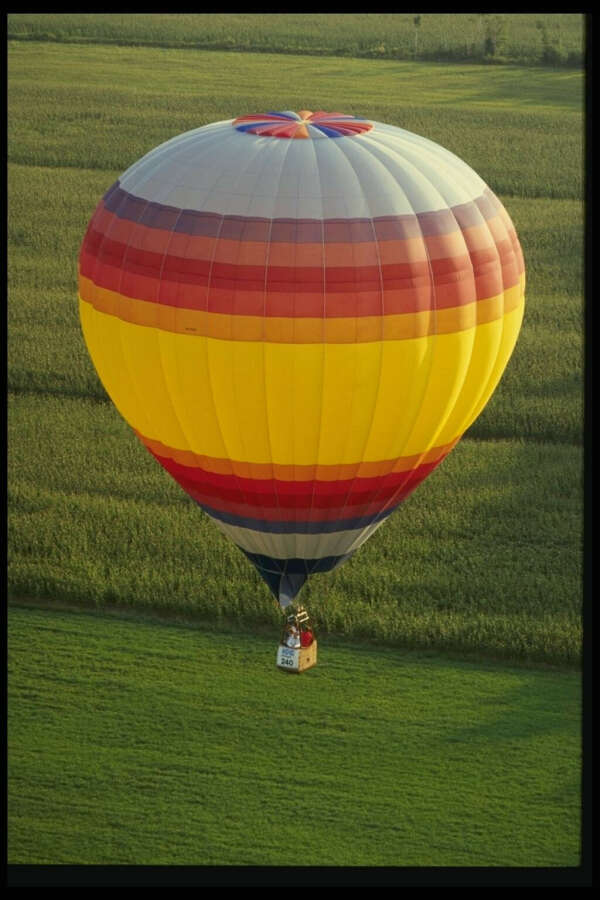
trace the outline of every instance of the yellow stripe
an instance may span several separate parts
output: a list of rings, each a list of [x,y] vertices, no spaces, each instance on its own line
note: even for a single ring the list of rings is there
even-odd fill
[[[350,344],[298,344],[228,341],[180,334],[130,323],[98,311],[89,303],[80,301],[81,322],[88,347],[102,381],[124,418],[148,439],[199,455],[281,465],[347,465],[362,461],[370,462],[422,454],[437,445],[452,443],[474,419],[496,385],[516,341],[523,312],[523,300],[500,319],[458,332],[403,340]]]

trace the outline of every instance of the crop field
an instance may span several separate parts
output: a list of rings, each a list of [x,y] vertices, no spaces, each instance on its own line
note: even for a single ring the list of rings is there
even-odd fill
[[[527,72],[527,96],[519,103],[519,70],[327,59],[327,78],[303,57],[277,57],[20,43],[11,46],[9,60],[9,399],[10,593],[20,596],[68,598],[87,605],[117,604],[264,623],[277,621],[278,611],[246,560],[220,536],[197,508],[143,450],[109,402],[91,364],[79,329],[75,292],[78,247],[97,200],[129,164],[172,134],[249,109],[296,108],[306,94],[317,97],[319,107],[339,106],[408,128],[440,141],[469,162],[502,198],[515,222],[524,250],[528,276],[526,319],[514,356],[492,401],[455,451],[351,561],[331,576],[317,576],[304,596],[322,629],[412,646],[427,646],[568,664],[577,663],[580,643],[582,402],[581,383],[582,252],[581,75],[537,69]],[[281,94],[282,82],[304,88]]]
[[[485,61],[494,63],[547,64],[580,67],[583,61],[584,42],[583,17],[582,13],[538,14],[445,14],[439,13],[367,14],[213,14],[21,14],[8,15],[8,34],[11,39],[144,45],[261,52],[400,59]]]
[[[581,650],[582,514],[583,73],[575,69],[380,59],[105,45],[111,34],[88,31],[100,16],[10,16],[9,33],[29,22],[38,39],[8,41],[8,533],[10,769],[10,862],[21,863],[293,864],[288,843],[297,837],[305,865],[438,865],[577,866],[579,862],[579,667]],[[491,402],[447,459],[353,558],[333,574],[316,576],[301,594],[317,626],[321,661],[297,680],[277,673],[272,658],[281,615],[255,570],[143,449],[106,396],[86,351],[77,317],[77,254],[87,223],[100,197],[127,167],[163,140],[206,123],[265,109],[303,109],[337,109],[407,128],[444,145],[474,168],[503,202],[518,229],[527,272],[526,318],[513,357]],[[313,821],[273,842],[286,767],[268,780],[278,758],[299,766],[298,780],[323,798]],[[372,773],[356,819],[353,857],[342,834],[360,802],[347,785],[380,753],[383,773]],[[313,745],[300,751],[290,715],[305,698],[307,731],[319,722]],[[398,761],[386,743],[389,728],[409,765],[404,799],[392,776]],[[341,753],[349,768],[337,787],[334,754]],[[419,733],[429,740],[425,769],[419,769]],[[492,759],[504,761],[487,787],[484,768]],[[254,812],[263,831],[243,847]],[[52,19],[59,39],[43,38],[42,20]],[[269,732],[287,700],[285,729]],[[432,737],[431,724],[443,707],[445,724]],[[201,730],[204,736],[202,765],[193,747]],[[371,718],[369,692],[384,690]],[[71,25],[86,42],[67,43]],[[439,832],[426,843],[439,808]],[[223,753],[238,767],[235,774],[220,761]],[[223,822],[217,822],[222,797],[228,796]],[[344,711],[348,694],[356,732]],[[174,730],[180,735],[160,760]],[[167,805],[179,772],[173,807]],[[466,790],[458,801],[456,777]],[[153,737],[152,711],[160,723]]]

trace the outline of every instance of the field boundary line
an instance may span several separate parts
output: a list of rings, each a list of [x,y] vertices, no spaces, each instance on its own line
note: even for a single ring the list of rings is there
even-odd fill
[[[435,64],[444,65],[448,64],[498,67],[517,66],[527,69],[548,69],[581,72],[585,70],[585,61],[583,57],[579,63],[570,63],[566,60],[550,64],[542,60],[525,62],[511,57],[497,59],[486,57],[452,57],[448,59],[437,56],[415,58],[409,54],[400,56],[388,55],[367,50],[363,53],[337,51],[331,47],[316,50],[309,47],[274,48],[261,46],[233,45],[226,42],[187,42],[114,38],[78,37],[74,36],[62,37],[57,35],[14,32],[7,34],[7,42],[14,41],[19,43],[44,44],[62,44],[80,46],[116,46],[129,48],[187,50],[206,52],[248,53],[262,55],[306,56],[306,57],[368,60],[374,62],[401,62],[430,65]]]
[[[272,638],[275,646],[279,636],[279,626],[259,623],[248,626],[228,619],[218,622],[184,615],[180,610],[171,614],[168,610],[152,609],[143,611],[138,608],[115,605],[98,606],[44,597],[28,597],[18,596],[9,592],[7,596],[7,609],[50,610],[85,615],[92,617],[134,622],[151,626],[169,626],[225,636],[240,637]],[[432,658],[452,662],[495,667],[561,672],[567,674],[580,674],[581,664],[552,663],[515,657],[497,657],[473,651],[455,651],[438,648],[427,649],[410,647],[367,638],[360,640],[333,632],[326,632],[321,628],[319,633],[325,636],[329,647],[334,650],[339,648],[357,651],[407,655],[415,659],[423,658],[428,659]]]

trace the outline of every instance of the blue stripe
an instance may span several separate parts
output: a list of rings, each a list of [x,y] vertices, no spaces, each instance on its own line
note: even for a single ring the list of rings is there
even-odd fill
[[[255,128],[265,123],[255,121],[250,123],[235,126],[236,130],[243,132],[245,132]]]
[[[249,552],[239,547],[246,557],[252,562],[278,602],[284,608],[292,602],[308,579],[312,574],[328,572],[334,569],[350,557],[352,553],[339,556],[332,556],[320,559],[303,559],[297,558],[279,559]]]
[[[207,514],[216,519],[232,526],[246,528],[258,532],[280,534],[329,534],[349,530],[357,530],[365,528],[388,517],[402,501],[375,515],[352,519],[341,519],[327,522],[301,521],[269,521],[243,517],[212,508],[196,501]]]
[[[262,572],[266,572],[280,576],[284,574],[305,575],[331,571],[353,554],[347,554],[340,556],[331,556],[318,559],[302,559],[298,558],[284,559],[278,559],[259,554],[249,552],[240,547],[245,556]]]
[[[263,569],[258,569],[259,573],[268,586],[275,598],[281,605],[284,608],[296,599],[297,595],[309,577],[306,573],[296,575],[288,574],[284,575],[267,571]]]
[[[315,122],[308,122],[311,126],[318,129],[328,136],[334,138],[338,138],[344,136],[343,134],[336,130],[327,127],[323,125],[320,125]],[[342,121],[340,124],[343,125]]]

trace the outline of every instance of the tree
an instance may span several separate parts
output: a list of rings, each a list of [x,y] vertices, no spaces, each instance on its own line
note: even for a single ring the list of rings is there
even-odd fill
[[[488,16],[486,27],[486,35],[484,43],[484,55],[487,57],[494,57],[498,51],[501,51],[504,45],[506,37],[506,20],[504,16],[500,15]]]
[[[414,54],[416,59],[418,53],[418,36],[419,30],[421,23],[421,15],[416,15],[413,20],[413,22],[415,29],[415,47]]]

